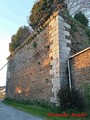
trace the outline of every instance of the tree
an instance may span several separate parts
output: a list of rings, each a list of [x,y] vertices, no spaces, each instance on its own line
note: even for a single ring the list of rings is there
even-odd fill
[[[85,13],[89,12],[88,11],[89,9],[90,11],[90,0],[65,0],[66,4],[67,4],[69,13],[72,15],[73,15],[78,12],[81,11]],[[89,14],[90,14],[90,13],[89,13]]]
[[[63,3],[65,1],[63,0],[38,0],[33,6],[32,11],[31,9],[31,14],[29,16],[29,20],[28,21],[30,26],[34,29],[37,27],[38,23],[40,23],[41,19],[43,19],[45,21],[51,14],[55,9],[57,9],[56,5],[59,3]],[[44,16],[45,18],[43,18]],[[46,14],[46,17],[45,16]]]
[[[34,4],[32,9],[31,12],[30,16],[29,17],[29,24],[34,30],[40,20],[46,12],[51,6],[52,5],[54,0],[40,0],[38,1]]]
[[[75,14],[74,18],[76,19],[83,24],[83,25],[88,26],[89,21],[88,20],[85,15],[81,12],[79,12]]]
[[[21,26],[23,27],[19,27],[19,29],[18,29],[16,34],[12,35],[11,39],[11,43],[9,43],[9,50],[11,53],[24,41],[31,33],[31,32],[28,26]]]

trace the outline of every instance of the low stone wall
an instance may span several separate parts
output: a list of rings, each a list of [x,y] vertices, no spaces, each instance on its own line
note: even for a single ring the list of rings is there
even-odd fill
[[[86,84],[90,85],[90,47],[84,50],[79,53],[78,53],[70,58],[71,68],[71,72],[72,82],[72,86],[77,88],[77,89],[81,90],[81,87],[83,90],[83,88]]]

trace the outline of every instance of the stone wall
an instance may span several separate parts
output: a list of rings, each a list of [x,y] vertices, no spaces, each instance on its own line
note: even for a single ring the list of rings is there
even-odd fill
[[[51,57],[49,57],[50,49],[49,50],[50,44],[51,44],[49,39],[50,37],[48,31],[49,27],[48,27],[40,33],[37,37],[23,48],[16,53],[9,62],[8,66],[7,77],[7,96],[13,98],[20,99],[24,99],[26,100],[31,99],[29,100],[36,99],[44,99],[49,101],[50,97],[52,94],[51,90],[52,88],[52,84],[51,80],[52,76],[49,75],[49,72],[51,68],[50,62],[51,64]],[[36,41],[37,46],[35,47],[34,45]]]
[[[72,87],[75,87],[80,90],[83,86],[83,85],[87,84],[90,85],[90,47],[76,54],[70,58],[71,70],[72,83]]]
[[[71,67],[72,86],[75,86],[77,89],[83,81],[84,84],[85,82],[90,83],[90,73],[89,75],[90,67],[90,48],[82,52],[78,53],[71,57],[70,56],[73,52],[74,47],[73,49],[72,47],[73,43],[71,39],[70,32],[69,33],[71,26],[70,28],[69,22],[71,22],[64,17],[66,16],[61,16],[60,12],[55,12],[45,23],[44,25],[46,26],[44,30],[37,35],[34,39],[22,48],[20,50],[16,51],[14,55],[9,59],[7,71],[7,80],[6,93],[6,97],[17,99],[22,100],[20,99],[29,100],[44,100],[58,104],[57,92],[62,88],[69,85],[68,78],[68,59],[70,59]]]
[[[47,22],[47,27],[34,38],[31,42],[21,49],[14,55],[12,57],[9,61],[8,64],[7,75],[7,79],[6,96],[12,98],[18,99],[33,100],[41,100],[43,99],[50,102],[57,103],[57,93],[61,87],[62,87],[68,84],[67,69],[67,61],[70,55],[70,51],[71,51],[70,47],[67,45],[71,44],[71,41],[65,37],[70,36],[69,29],[70,29],[70,25],[65,22],[64,18],[60,15],[59,16],[59,12],[55,12],[46,22],[45,25]],[[36,48],[32,45],[36,42],[37,45]]]
[[[57,16],[56,17],[56,22],[53,18],[52,23],[51,21],[49,25],[50,27],[51,28],[52,28],[49,32],[50,35],[52,36],[50,40],[52,43],[51,47],[50,45],[50,49],[52,52],[48,55],[53,58],[52,62],[51,63],[52,67],[50,71],[50,74],[53,75],[52,80],[52,85],[53,83],[52,90],[53,95],[54,96],[50,97],[50,101],[56,103],[58,101],[57,97],[57,93],[61,87],[63,87],[68,84],[68,79],[66,69],[67,71],[67,61],[70,55],[70,50],[71,50],[69,46],[68,48],[68,44],[71,44],[71,41],[69,39],[65,39],[67,38],[65,37],[70,35],[69,33],[70,25],[66,23],[63,17],[59,15]]]

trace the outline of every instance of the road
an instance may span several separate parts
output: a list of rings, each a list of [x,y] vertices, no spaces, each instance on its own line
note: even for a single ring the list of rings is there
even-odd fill
[[[9,106],[5,104],[0,101],[0,120],[42,120],[44,119],[40,118],[30,115],[19,110],[15,108]]]

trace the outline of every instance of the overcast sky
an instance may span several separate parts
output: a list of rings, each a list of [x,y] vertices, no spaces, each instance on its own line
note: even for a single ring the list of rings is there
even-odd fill
[[[9,55],[10,54],[8,50],[8,44],[9,44],[11,40],[11,36],[16,33],[16,32],[20,26],[27,25],[28,25],[27,20],[28,15],[29,17],[30,12],[35,0],[0,0],[0,39],[1,43],[0,48],[0,68],[4,67],[3,66],[7,61],[6,59]],[[0,70],[0,86],[2,86],[6,85],[6,67],[2,70]]]

